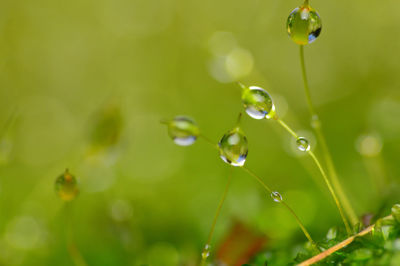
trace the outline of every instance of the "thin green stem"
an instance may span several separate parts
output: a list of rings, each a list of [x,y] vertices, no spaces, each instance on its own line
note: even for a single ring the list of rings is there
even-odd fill
[[[322,153],[329,172],[329,175],[332,181],[334,187],[337,192],[339,197],[350,220],[352,224],[357,224],[358,220],[357,216],[346,195],[339,181],[339,179],[324,135],[321,126],[321,122],[312,102],[310,90],[308,82],[306,69],[304,57],[304,46],[300,44],[299,49],[300,61],[301,65],[302,75],[307,102],[310,114],[312,118],[312,125],[316,133],[318,140],[320,144]]]
[[[287,204],[282,201],[283,204],[289,211],[294,217],[296,221],[300,227],[306,237],[314,247],[318,250],[317,246],[304,226],[297,215],[295,213]],[[267,190],[270,195],[273,191],[261,178],[252,171],[246,167],[243,166],[239,168],[241,168],[254,178],[263,186],[265,190]],[[200,135],[206,142],[218,150],[219,150],[219,146],[214,144],[209,138],[204,136],[205,135]],[[202,261],[201,265],[204,265],[206,259],[202,259]],[[209,243],[211,237],[209,235],[209,239],[208,241]],[[210,246],[206,245],[205,249]],[[219,212],[217,209],[217,213]],[[203,250],[203,254],[205,250]],[[215,217],[214,220],[216,219]]]
[[[312,102],[311,97],[306,71],[304,56],[304,47],[303,45],[299,45],[300,49],[300,58],[302,73],[303,80],[305,91],[307,101],[309,109],[310,112],[312,116],[315,116],[316,114],[315,109]]]
[[[312,158],[319,169],[321,173],[334,200],[339,210],[341,216],[346,228],[348,235],[351,235],[351,230],[348,222],[345,216],[341,205],[331,184],[321,164],[315,155],[311,150],[307,151],[307,152],[311,157]]]
[[[217,143],[216,145],[211,139],[207,137],[202,134],[200,134],[199,137],[206,141],[206,142],[212,146],[219,151],[219,147]]]
[[[296,132],[289,127],[284,121],[278,118],[275,120],[286,130],[296,139],[300,138],[299,137]]]
[[[296,220],[301,229],[306,237],[313,246],[319,251],[318,248],[316,244],[311,237],[311,236],[304,226],[299,218],[294,211],[286,202],[282,201],[281,203],[285,206],[294,217]]]
[[[345,225],[346,229],[346,230],[349,234],[351,233],[349,224],[343,212],[342,207],[339,201],[333,188],[332,187],[330,182],[325,172],[325,171],[317,158],[310,148],[307,152],[311,156],[318,168],[323,178],[326,183],[331,194],[339,210],[339,212]],[[299,137],[297,133],[292,129],[282,120],[278,118],[274,119],[286,130],[297,140]]]
[[[71,202],[67,202],[65,203],[66,215],[66,220],[67,226],[66,230],[67,238],[67,249],[70,256],[72,260],[76,266],[87,266],[87,264],[84,259],[76,245],[74,239],[73,235],[72,216],[73,215],[72,210],[72,204]]]
[[[296,221],[300,227],[306,237],[309,241],[314,247],[318,251],[317,245],[315,243],[311,237],[309,233],[299,218],[291,207],[286,203],[283,200],[279,202],[283,204],[283,205],[294,217]],[[270,193],[272,193],[273,192],[271,188],[267,185],[264,182],[261,178],[252,171],[249,169],[245,167],[240,167],[246,172],[253,177]]]
[[[201,265],[204,265],[209,255],[210,244],[211,242],[215,227],[217,221],[221,211],[223,205],[226,198],[227,194],[228,193],[232,178],[232,169],[233,171],[232,167],[229,172],[228,181],[225,187],[222,198],[221,198],[216,211],[212,224],[207,240],[206,244],[203,250],[201,255],[202,259],[201,261]]]

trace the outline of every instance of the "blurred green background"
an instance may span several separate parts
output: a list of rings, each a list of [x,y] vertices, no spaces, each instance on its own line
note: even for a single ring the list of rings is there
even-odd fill
[[[318,153],[318,144],[311,129],[302,83],[297,46],[288,38],[285,27],[287,15],[302,1],[251,1],[136,0],[106,0],[38,1],[1,0],[0,10],[0,265],[73,265],[65,244],[67,221],[65,207],[54,191],[54,181],[67,167],[80,181],[80,195],[72,204],[71,222],[76,245],[89,265],[196,265],[230,170],[214,149],[201,140],[189,147],[178,147],[172,142],[160,120],[182,114],[191,116],[197,121],[203,133],[216,142],[235,122],[238,112],[242,109],[237,81],[266,88],[274,97],[278,113],[301,134],[308,137]],[[399,181],[400,117],[399,64],[400,32],[399,21],[400,5],[398,1],[314,1],[310,2],[322,17],[323,28],[318,40],[304,49],[312,93],[341,181],[358,214],[375,213],[382,205],[389,184]],[[288,134],[271,121],[257,121],[245,116],[241,125],[249,138],[249,152],[247,165],[282,195],[295,210],[316,239],[321,238],[330,227],[341,224],[338,213],[315,167],[310,160],[297,152]],[[306,241],[289,213],[273,201],[252,178],[239,169],[234,169],[233,181],[212,242],[213,252],[221,244],[236,220],[269,239],[267,247],[277,247]]]

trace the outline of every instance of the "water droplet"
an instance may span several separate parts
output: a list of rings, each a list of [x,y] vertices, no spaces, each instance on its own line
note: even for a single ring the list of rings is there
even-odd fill
[[[274,201],[279,203],[283,201],[283,197],[282,196],[279,192],[275,191],[271,193],[271,197]]]
[[[327,233],[326,238],[327,240],[331,240],[336,238],[338,234],[338,230],[337,227],[333,227],[329,229]]]
[[[70,174],[68,170],[65,171],[65,172],[56,179],[55,185],[55,189],[58,195],[62,200],[66,201],[70,201],[76,198],[76,197],[79,193],[79,191],[76,178],[72,175]]]
[[[262,119],[267,118],[267,119],[271,118],[275,116],[275,107],[273,103],[272,99],[268,92],[261,88],[260,87],[252,86],[248,88],[243,86],[242,99],[246,112],[249,116],[255,119]]]
[[[310,146],[308,141],[307,139],[303,137],[299,137],[296,141],[297,146],[300,151],[305,152],[310,150]]]
[[[170,136],[174,141],[177,145],[183,146],[187,146],[191,145],[196,141],[197,137],[199,134],[199,129],[197,125],[194,121],[194,120],[188,117],[182,116],[176,116],[172,121],[168,122],[168,132]]]
[[[210,253],[211,246],[207,244],[206,244],[203,250],[201,255],[203,260],[207,259],[209,257]]]
[[[248,152],[248,142],[246,137],[241,130],[237,127],[224,135],[221,139],[219,143],[220,152],[220,156],[223,161],[234,166],[243,166],[245,162]]]
[[[307,5],[308,6],[303,6],[295,8],[290,14],[287,20],[287,30],[289,35],[293,41],[297,44],[301,45],[305,45],[314,41],[320,34],[322,27],[321,19],[318,13],[314,9]]]
[[[392,216],[394,217],[396,221],[400,223],[400,204],[395,204],[391,209]]]

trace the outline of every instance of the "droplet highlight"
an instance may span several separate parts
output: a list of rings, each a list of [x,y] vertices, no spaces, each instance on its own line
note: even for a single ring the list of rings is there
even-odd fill
[[[400,204],[395,204],[391,209],[391,211],[392,215],[397,222],[400,223]]]
[[[220,156],[223,161],[233,166],[244,166],[245,162],[248,152],[248,142],[246,137],[242,131],[238,127],[226,133],[221,139],[219,143],[220,152]]]
[[[193,144],[196,140],[199,134],[199,129],[197,125],[194,120],[188,117],[184,116],[177,116],[171,121],[167,122],[168,128],[168,133],[169,135],[177,145],[184,146],[188,146]]]
[[[209,257],[210,253],[211,246],[207,244],[204,248],[201,255],[203,260],[205,260]]]
[[[242,95],[242,102],[244,106],[246,113],[251,117],[255,119],[262,119],[266,118],[269,119],[275,116],[275,107],[271,97],[268,92],[263,89],[259,87],[255,86],[248,87],[242,86],[243,90]]]
[[[292,40],[297,44],[301,45],[305,45],[314,42],[321,32],[322,28],[322,23],[319,15],[316,10],[312,8],[308,5],[304,6],[298,7],[291,12],[287,20],[287,31]]]
[[[271,193],[271,197],[275,202],[279,203],[283,201],[283,197],[282,196],[279,192],[275,191]]]
[[[62,200],[66,201],[70,201],[76,198],[79,193],[79,190],[76,178],[72,175],[69,173],[68,168],[64,173],[57,178],[55,184],[55,189],[58,195]]]
[[[310,145],[307,139],[303,137],[299,137],[296,141],[297,146],[300,151],[305,152],[309,151],[310,149]]]

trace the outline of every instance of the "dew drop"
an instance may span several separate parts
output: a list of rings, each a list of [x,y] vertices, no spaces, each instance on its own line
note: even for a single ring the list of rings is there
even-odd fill
[[[279,203],[283,201],[283,197],[282,196],[279,192],[275,191],[271,193],[271,197],[274,201]]]
[[[400,204],[395,204],[391,209],[392,216],[394,217],[396,221],[400,223]]]
[[[316,38],[321,34],[322,25],[320,17],[316,10],[307,5],[305,6],[297,7],[291,12],[287,20],[287,31],[292,40],[297,44],[301,45],[305,45],[314,42]]]
[[[210,253],[211,246],[207,244],[206,244],[203,250],[201,255],[203,260],[207,259],[209,257]]]
[[[68,168],[64,173],[57,178],[55,184],[55,189],[58,195],[62,200],[66,201],[70,201],[76,198],[79,193],[79,190],[76,178],[72,175],[69,173]]]
[[[173,119],[173,120],[168,122],[168,131],[169,135],[174,141],[177,145],[184,146],[188,146],[193,144],[196,140],[199,134],[199,129],[197,125],[194,121],[194,120],[188,117],[182,116],[178,116]]]
[[[229,164],[233,166],[243,166],[245,162],[248,152],[248,142],[246,137],[238,127],[226,133],[221,139],[219,143],[220,152],[220,156],[222,160]]]
[[[310,146],[308,141],[307,139],[303,137],[299,137],[296,141],[297,146],[300,151],[305,152],[310,150]]]
[[[266,118],[269,119],[275,116],[275,107],[273,103],[272,99],[268,92],[261,88],[260,87],[252,86],[248,88],[243,86],[242,99],[243,104],[245,108],[247,114],[251,117],[255,119],[262,119]]]

